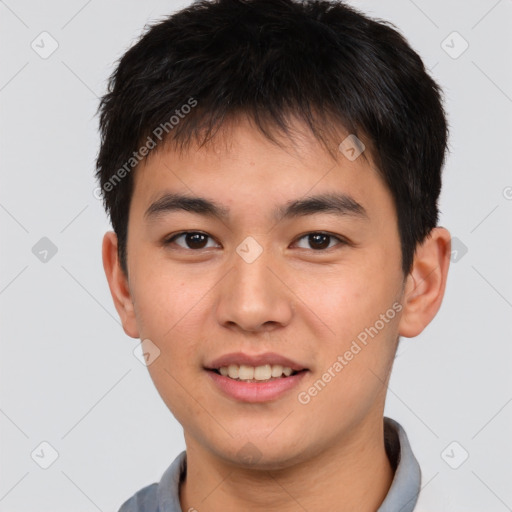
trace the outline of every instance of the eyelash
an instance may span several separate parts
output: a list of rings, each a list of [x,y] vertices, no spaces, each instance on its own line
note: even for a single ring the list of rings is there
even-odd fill
[[[342,237],[327,232],[319,231],[313,231],[300,236],[295,240],[299,241],[312,235],[322,235],[331,239],[335,239],[338,243],[334,246],[323,249],[307,249],[316,252],[325,252],[338,246],[342,246],[349,245],[348,241]],[[172,244],[175,240],[181,237],[185,236],[189,234],[198,234],[203,235],[213,240],[213,237],[203,232],[199,231],[184,231],[173,235],[167,238],[163,242],[163,246],[168,246]],[[208,247],[204,248],[196,249],[186,248],[179,246],[181,250],[182,249],[189,251],[198,252],[204,249],[209,249]]]

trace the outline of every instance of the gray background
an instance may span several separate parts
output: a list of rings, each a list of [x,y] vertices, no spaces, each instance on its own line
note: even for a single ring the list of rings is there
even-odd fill
[[[0,1],[0,130],[0,224],[1,228],[0,291],[1,364],[0,391],[0,511],[114,511],[139,488],[157,480],[184,445],[181,428],[159,398],[145,367],[132,353],[138,344],[122,332],[106,283],[100,257],[101,236],[110,226],[94,194],[93,172],[98,140],[95,111],[114,61],[134,42],[145,24],[184,6],[188,2],[117,0]],[[393,1],[354,1],[350,3],[371,15],[392,21],[409,40],[444,89],[451,130],[451,154],[445,167],[441,222],[457,240],[442,310],[420,337],[402,340],[390,385],[386,413],[404,425],[423,470],[423,499],[431,511],[512,511],[512,412],[511,337],[512,279],[511,262],[512,175],[511,170],[512,78],[511,63],[512,0],[450,1],[403,0]],[[54,449],[59,456],[46,470],[39,467],[51,463]],[[57,41],[58,47],[52,55],[45,55]]]

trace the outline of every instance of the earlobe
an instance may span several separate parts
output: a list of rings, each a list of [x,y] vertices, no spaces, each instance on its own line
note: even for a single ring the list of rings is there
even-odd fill
[[[403,310],[399,326],[399,335],[406,337],[414,337],[420,334],[436,315],[440,307],[445,291],[451,251],[450,233],[445,228],[436,227],[416,250],[412,269],[407,278],[402,300]]]
[[[139,338],[138,328],[137,327],[133,302],[128,284],[128,278],[122,269],[119,261],[117,235],[113,232],[108,232],[104,235],[102,249],[103,265],[114,304],[121,320],[123,328],[126,334],[133,338]]]

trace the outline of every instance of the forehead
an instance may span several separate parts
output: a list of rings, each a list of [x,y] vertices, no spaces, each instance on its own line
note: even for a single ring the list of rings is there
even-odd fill
[[[237,208],[252,209],[253,216],[262,210],[271,210],[274,217],[285,204],[304,197],[332,194],[344,195],[349,203],[353,202],[361,205],[365,213],[380,208],[381,212],[392,201],[388,190],[373,162],[370,152],[366,150],[356,158],[351,159],[351,153],[344,152],[348,139],[349,148],[352,141],[346,133],[341,133],[333,155],[311,134],[300,125],[295,127],[292,138],[283,137],[276,143],[270,140],[249,122],[238,121],[220,131],[210,143],[200,147],[192,145],[180,151],[171,144],[159,147],[137,168],[134,178],[133,205],[140,213],[168,193],[204,198],[217,205],[224,216],[229,217],[230,211]],[[355,151],[363,149],[356,146]]]

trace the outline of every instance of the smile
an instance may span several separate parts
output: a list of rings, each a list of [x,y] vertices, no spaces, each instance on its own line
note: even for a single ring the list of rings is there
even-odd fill
[[[298,372],[296,372],[289,367],[284,367],[281,365],[272,365],[268,364],[254,367],[247,365],[230,364],[232,365],[220,367],[217,371],[220,375],[231,378],[229,379],[251,382],[269,381],[278,378],[288,377]]]

